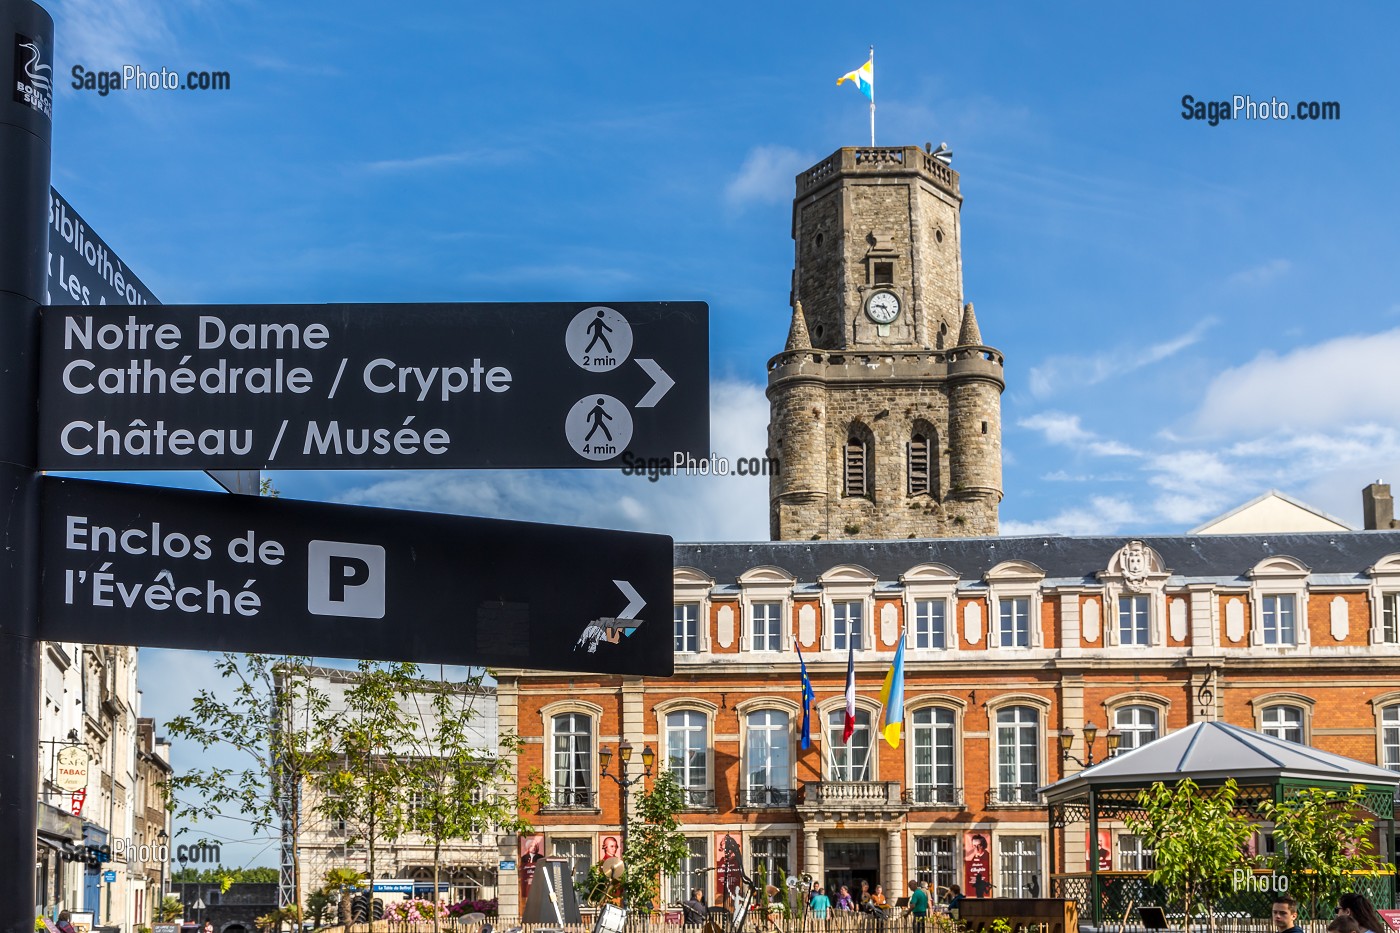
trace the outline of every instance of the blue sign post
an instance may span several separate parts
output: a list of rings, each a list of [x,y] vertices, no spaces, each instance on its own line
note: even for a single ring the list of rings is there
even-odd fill
[[[116,882],[116,874],[115,870],[110,870],[110,869],[103,872],[103,882],[110,884]]]

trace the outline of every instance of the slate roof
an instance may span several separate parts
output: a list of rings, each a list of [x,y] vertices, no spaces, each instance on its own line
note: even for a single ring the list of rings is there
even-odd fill
[[[820,575],[836,565],[855,564],[872,571],[882,583],[897,583],[899,576],[920,563],[937,562],[954,569],[964,583],[977,582],[997,564],[1014,559],[1029,561],[1045,571],[1047,579],[1062,583],[1096,584],[1095,573],[1105,569],[1112,555],[1131,540],[1140,540],[1157,551],[1173,577],[1247,584],[1245,574],[1263,558],[1288,555],[1302,562],[1315,576],[1329,575],[1328,583],[1366,582],[1365,571],[1385,555],[1400,552],[1400,531],[1377,531],[1201,536],[1044,536],[852,541],[805,541],[734,543],[679,543],[674,546],[674,566],[695,568],[714,578],[718,585],[736,585],[738,576],[760,565],[777,566],[796,576],[800,583],[814,583]]]
[[[1284,778],[1400,786],[1400,773],[1222,722],[1198,722],[1043,788],[1042,793],[1052,802],[1076,795],[1090,785],[1150,785],[1156,781],[1172,782],[1188,776],[1197,781],[1221,781],[1232,776],[1242,783],[1262,780],[1269,783]]]

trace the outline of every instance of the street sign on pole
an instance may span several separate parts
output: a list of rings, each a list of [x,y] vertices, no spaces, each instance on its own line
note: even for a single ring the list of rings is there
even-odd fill
[[[43,584],[40,599],[40,637],[51,640],[226,651],[417,661],[668,677],[672,672],[672,540],[665,536],[277,499],[257,499],[44,476],[41,491]]]
[[[57,307],[43,309],[41,324],[40,461],[44,468],[75,470],[222,468],[335,469],[552,468],[613,467],[641,459],[708,456],[708,311],[703,302],[639,303],[245,306],[164,306],[132,313],[128,310]]]
[[[95,306],[139,306],[160,304],[152,292],[88,224],[71,204],[52,186],[50,192],[47,270],[47,304]],[[260,495],[261,477],[258,470],[210,470],[205,472],[229,492],[250,495]]]

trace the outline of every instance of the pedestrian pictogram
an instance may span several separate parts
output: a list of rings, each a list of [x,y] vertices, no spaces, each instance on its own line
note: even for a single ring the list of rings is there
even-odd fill
[[[590,395],[581,399],[570,409],[565,422],[565,433],[573,450],[581,456],[594,461],[610,460],[629,448],[633,434],[633,422],[631,413],[621,401],[609,395]]]
[[[606,372],[617,368],[627,361],[633,349],[633,330],[626,317],[613,307],[593,306],[580,311],[570,322],[565,332],[565,345],[571,360],[581,369],[591,372]]]

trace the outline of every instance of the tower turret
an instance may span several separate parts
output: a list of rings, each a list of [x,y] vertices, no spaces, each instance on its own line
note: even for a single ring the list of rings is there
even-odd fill
[[[769,362],[769,454],[780,463],[770,482],[770,526],[775,539],[914,537],[995,533],[1000,492],[1000,393],[1003,387],[1001,354],[984,346],[971,305],[963,306],[959,175],[917,147],[842,149],[798,176],[792,224],[795,244],[793,316],[786,349]]]

